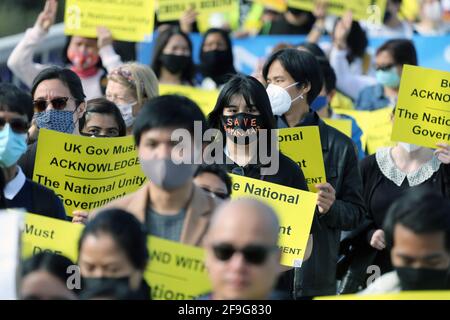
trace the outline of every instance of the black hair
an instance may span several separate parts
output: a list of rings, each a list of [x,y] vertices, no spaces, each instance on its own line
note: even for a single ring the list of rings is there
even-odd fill
[[[46,80],[57,79],[61,81],[69,90],[75,101],[77,107],[84,101],[85,97],[81,81],[77,74],[71,70],[66,68],[62,68],[58,66],[52,66],[42,70],[35,78],[33,81],[31,91],[31,96],[34,97],[34,94],[37,88],[40,83]]]
[[[190,39],[187,34],[180,30],[180,28],[176,26],[173,26],[159,34],[156,40],[155,45],[153,49],[151,67],[159,79],[160,77],[162,64],[160,58],[163,53],[163,51],[170,39],[175,35],[179,35],[183,37],[187,42],[191,53],[190,58],[190,62],[187,68],[182,72],[181,76],[181,80],[189,83],[193,85],[193,81],[195,73],[195,67],[194,63],[192,59],[193,49],[192,43]]]
[[[351,27],[348,35],[346,39],[346,44],[348,48],[347,59],[350,64],[357,58],[362,58],[365,54],[368,43],[368,39],[366,33],[362,28],[358,21],[352,21]]]
[[[220,93],[213,111],[208,115],[208,123],[211,128],[219,129],[224,137],[226,132],[221,124],[221,118],[225,107],[228,106],[233,96],[238,95],[242,95],[245,101],[248,106],[253,105],[257,108],[260,113],[262,120],[262,129],[268,129],[268,143],[271,143],[271,137],[272,129],[276,129],[275,120],[267,93],[265,88],[258,80],[251,76],[236,74],[225,84]]]
[[[33,272],[40,271],[45,271],[54,276],[66,284],[68,279],[71,275],[68,268],[77,265],[68,258],[64,256],[57,254],[49,252],[41,252],[25,260],[22,265],[22,271],[21,269],[22,278]]]
[[[322,58],[317,60],[319,63],[323,77],[325,88],[326,93],[328,94],[332,91],[336,89],[336,82],[337,80],[335,72],[333,68],[330,64],[327,59]]]
[[[202,41],[200,48],[200,65],[199,69],[202,74],[206,77],[211,77],[215,81],[218,86],[223,84],[228,81],[231,76],[237,73],[234,67],[234,63],[231,38],[228,31],[218,28],[210,28],[204,33]],[[214,74],[202,68],[202,64],[204,60],[204,56],[205,54],[204,49],[204,45],[208,36],[213,33],[216,33],[221,35],[225,42],[227,46],[226,53],[226,60],[224,64],[215,66]]]
[[[395,226],[399,224],[403,226],[417,234],[423,234],[441,232],[445,233],[445,248],[450,253],[450,200],[445,198],[438,194],[424,187],[417,187],[410,190],[391,205],[385,219],[383,228],[385,232],[386,245],[391,249],[394,244],[394,234]]]
[[[304,48],[304,49],[312,54],[317,58],[319,58],[319,57],[327,59],[325,52],[320,48],[320,46],[315,43],[311,42],[303,42],[296,47],[299,47]]]
[[[215,175],[220,178],[219,179],[225,183],[227,189],[227,193],[229,197],[230,196],[232,192],[232,181],[230,177],[227,173],[223,166],[216,164],[212,164],[208,165],[204,164],[200,165],[194,175],[194,178],[204,173],[210,173]]]
[[[18,113],[18,114],[27,116],[29,122],[31,121],[34,113],[33,108],[33,104],[31,96],[23,90],[12,84],[6,83],[0,83],[0,111],[6,111]]]
[[[314,55],[306,51],[294,49],[283,49],[272,54],[267,60],[263,67],[263,76],[266,81],[270,67],[274,61],[278,60],[283,67],[298,84],[296,86],[299,88],[308,84],[310,84],[311,88],[307,95],[307,101],[309,105],[311,104],[321,91],[323,82],[323,77],[321,73],[320,67]]]
[[[136,145],[139,145],[142,134],[146,131],[156,128],[180,128],[187,129],[192,135],[194,134],[195,122],[200,121],[202,126],[202,137],[207,128],[207,124],[205,116],[199,107],[195,102],[184,96],[176,95],[163,95],[152,99],[144,104],[136,118],[136,119],[133,129],[133,134],[135,139]]]
[[[120,111],[116,104],[110,101],[105,98],[98,98],[87,101],[86,105],[86,110],[82,117],[79,120],[80,133],[83,128],[84,128],[88,118],[90,114],[94,113],[112,115],[116,121],[119,131],[119,136],[126,136],[126,125],[124,121]]]
[[[377,49],[376,54],[377,55],[383,51],[389,52],[393,58],[394,62],[399,65],[409,64],[410,65],[418,65],[417,53],[414,45],[412,41],[405,39],[393,39],[386,42]]]
[[[114,208],[102,210],[93,219],[88,222],[83,231],[79,240],[78,251],[81,252],[84,241],[88,235],[96,235],[100,233],[105,233],[110,235],[117,245],[125,254],[129,259],[130,263],[137,269],[143,271],[145,270],[149,256],[147,246],[147,238],[145,229],[138,219],[130,213],[121,209]]]

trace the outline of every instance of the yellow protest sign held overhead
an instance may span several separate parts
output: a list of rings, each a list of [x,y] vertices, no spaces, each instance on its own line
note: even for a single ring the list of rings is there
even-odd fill
[[[148,246],[150,262],[146,271],[145,277],[151,287],[152,299],[159,300],[192,300],[199,296],[211,292],[211,286],[204,263],[205,255],[204,249],[179,243],[156,237],[150,236],[148,242]]]
[[[211,291],[211,287],[204,263],[204,249],[183,244],[155,237],[149,235],[147,243],[150,260],[143,275],[151,288],[152,299],[161,300],[191,299]],[[68,222],[33,214],[25,214],[26,225],[22,235],[22,257],[27,258],[44,251],[57,253],[66,256],[74,262],[78,261],[78,241],[85,226]]]
[[[33,180],[53,190],[62,200],[68,215],[72,215],[73,210],[80,210],[89,211],[102,206],[115,199],[137,190],[147,180],[143,172],[142,172],[132,136],[113,138],[94,138],[57,132],[52,130],[41,129],[39,134],[34,171]]]
[[[297,163],[301,169],[305,177],[308,187],[310,191],[316,192],[315,184],[324,183],[326,182],[326,178],[323,157],[319,130],[317,126],[307,126],[303,127],[285,128],[278,130],[278,141],[281,152]]]
[[[144,41],[151,41],[154,27],[154,0],[66,0],[64,22],[65,30],[65,34],[96,38],[97,36],[96,27],[101,26],[106,27],[110,29],[114,39],[118,40],[139,42]]]
[[[219,94],[219,90],[206,90],[188,86],[160,84],[159,87],[159,95],[176,94],[185,96],[197,103],[200,108],[206,116],[213,110]]]
[[[189,9],[193,9],[200,14],[205,14],[223,12],[225,13],[233,10],[236,6],[237,0],[157,0],[157,7],[158,21],[162,22],[166,21],[175,20],[179,20],[182,16],[185,11]]]
[[[376,294],[369,294],[365,295],[357,294],[347,294],[335,296],[326,296],[314,298],[314,300],[450,300],[450,291],[443,291],[437,290],[435,291],[405,291],[396,293]]]
[[[231,174],[233,190],[232,193],[232,198],[247,197],[255,198],[264,202],[271,206],[277,214],[280,222],[279,239],[278,244],[282,253],[281,264],[292,267],[300,267],[302,263],[310,232],[317,201],[317,194],[268,182],[237,175]]]
[[[77,262],[78,252],[78,240],[84,227],[83,225],[73,223],[39,215],[28,213],[25,218],[25,226],[22,237],[22,257],[27,258],[41,252],[47,251],[63,255],[69,258],[74,262]]]
[[[437,148],[436,143],[441,142],[450,144],[450,72],[436,70],[408,65],[404,65],[401,80],[392,133],[392,140],[397,141],[405,142],[432,148]]]
[[[287,0],[288,7],[301,9],[312,12],[316,2],[327,2],[327,13],[338,16],[342,16],[346,11],[350,10],[352,11],[354,20],[369,20],[376,23],[382,23],[383,16],[386,8],[387,0],[323,0],[314,1],[296,0]]]
[[[275,10],[279,12],[285,12],[287,8],[287,0],[252,0],[253,2],[264,5],[264,7],[269,8],[273,10]]]
[[[347,119],[338,119],[326,118],[321,119],[327,124],[345,134],[347,137],[352,138],[352,124],[351,120]]]

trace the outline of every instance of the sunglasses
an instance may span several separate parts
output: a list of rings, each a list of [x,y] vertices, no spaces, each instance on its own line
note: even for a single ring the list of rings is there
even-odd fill
[[[27,132],[29,128],[29,125],[27,121],[21,118],[16,118],[8,119],[8,120],[3,117],[0,117],[0,128],[3,129],[3,127],[7,124],[5,123],[9,123],[11,130],[16,133],[22,134]]]
[[[260,265],[265,263],[270,252],[276,250],[277,248],[276,246],[272,246],[254,245],[255,244],[248,245],[240,249],[235,248],[232,244],[226,243],[220,243],[212,246],[213,252],[215,256],[218,260],[225,261],[229,261],[236,252],[240,252],[243,256],[245,261],[250,264],[256,265]]]
[[[51,103],[53,108],[53,109],[60,110],[64,109],[67,105],[67,101],[69,100],[69,97],[60,97],[49,100],[41,99],[34,100],[33,103],[35,111],[40,112],[44,112],[47,108],[49,103]]]
[[[379,71],[379,70],[383,71],[387,71],[394,67],[396,65],[393,63],[391,64],[390,64],[383,66],[376,66],[376,70]]]
[[[208,189],[209,188],[202,187],[200,188],[207,192],[213,195],[214,196],[224,200],[225,198],[226,200],[229,196],[229,195],[224,193],[218,192],[214,192]]]

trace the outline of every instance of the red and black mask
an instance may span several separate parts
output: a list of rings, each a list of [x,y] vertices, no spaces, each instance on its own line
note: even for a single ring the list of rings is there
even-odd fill
[[[234,141],[242,141],[241,143],[249,144],[253,137],[257,137],[258,130],[262,128],[262,119],[261,115],[256,115],[248,113],[238,113],[230,116],[226,116],[222,115],[221,119],[224,130],[227,136],[232,137]]]

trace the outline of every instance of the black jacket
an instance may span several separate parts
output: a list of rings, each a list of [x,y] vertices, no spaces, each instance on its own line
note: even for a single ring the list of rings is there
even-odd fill
[[[315,112],[310,112],[298,126],[318,125],[319,129],[327,182],[331,184],[336,191],[336,200],[328,212],[324,215],[319,215],[316,208],[316,213],[319,217],[319,230],[313,233],[313,248],[311,256],[300,268],[296,268],[294,284],[294,294],[296,298],[303,297],[336,294],[336,267],[340,241],[341,231],[349,231],[357,227],[362,221],[365,210],[362,195],[362,182],[358,164],[356,148],[351,139],[332,127],[324,123]],[[278,128],[287,127],[286,121],[282,118],[277,118]]]

